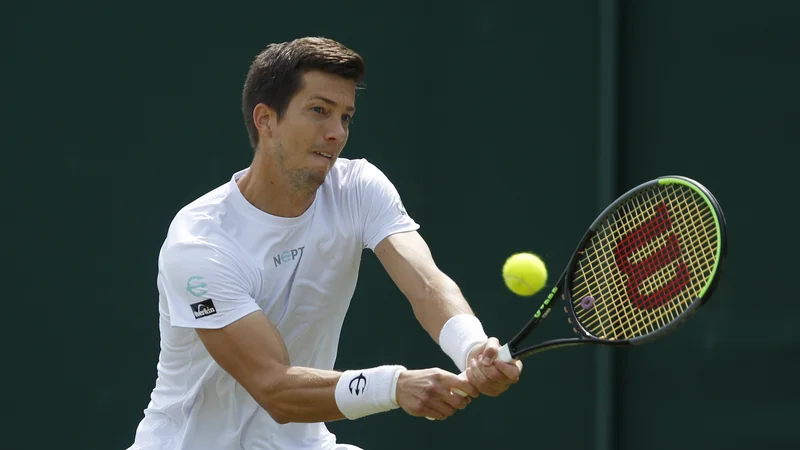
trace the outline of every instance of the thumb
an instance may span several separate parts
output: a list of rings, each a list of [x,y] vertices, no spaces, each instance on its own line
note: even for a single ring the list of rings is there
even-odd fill
[[[494,361],[498,357],[500,347],[499,342],[497,338],[492,337],[487,340],[484,348],[482,354],[481,363],[485,365],[492,365]]]

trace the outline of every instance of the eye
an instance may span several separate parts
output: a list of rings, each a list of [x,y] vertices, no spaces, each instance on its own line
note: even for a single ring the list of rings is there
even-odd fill
[[[315,106],[311,108],[311,110],[319,114],[325,114],[325,111],[323,107],[319,106]]]
[[[352,123],[353,121],[353,117],[350,115],[344,114],[346,115],[342,115],[342,121],[346,123]]]

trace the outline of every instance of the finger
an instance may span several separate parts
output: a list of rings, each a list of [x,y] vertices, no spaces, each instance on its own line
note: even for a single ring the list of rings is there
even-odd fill
[[[484,342],[477,344],[472,347],[468,353],[468,357],[469,359],[480,358],[485,348],[486,342],[485,340]]]
[[[464,409],[471,400],[470,396],[464,397],[448,390],[446,388],[442,387],[439,393],[441,399],[454,408],[459,409]]]
[[[489,380],[481,370],[482,367],[476,362],[472,361],[471,366],[468,370],[468,374],[470,381],[475,387],[478,390],[483,394],[491,396],[496,396],[507,388],[507,385],[502,385]]]
[[[420,400],[418,405],[413,409],[407,412],[411,415],[415,417],[424,417],[431,421],[436,420],[441,420],[446,417],[438,411],[428,406],[427,402],[422,401]]]
[[[481,363],[487,366],[492,364],[492,363],[497,357],[499,353],[500,346],[499,342],[497,338],[492,337],[487,340],[483,349]]]
[[[464,373],[466,376],[469,382],[473,385],[476,390],[480,391],[481,382],[480,381],[476,376],[475,374],[475,370],[470,366],[471,367],[467,367]],[[474,364],[474,360],[471,364],[471,365]]]
[[[487,366],[479,365],[478,368],[484,375],[491,382],[496,385],[504,385],[509,384],[511,380],[502,372],[496,367],[493,362],[493,365]],[[494,361],[497,363],[498,361]]]
[[[452,393],[446,393],[441,397],[443,401],[455,409],[459,409],[464,410],[471,401],[471,397],[463,397],[459,395]]]
[[[455,414],[456,408],[452,406],[446,402],[441,398],[435,397],[436,398],[431,398],[426,401],[425,404],[427,408],[437,413],[433,416],[428,415],[428,416],[437,418],[438,420],[442,420]]]
[[[437,411],[431,408],[423,407],[421,410],[421,416],[423,416],[429,420],[433,421],[438,420],[444,420],[446,417]]]
[[[429,399],[425,401],[421,401],[417,409],[413,415],[419,417],[424,417],[431,421],[438,420],[444,420],[449,416],[445,414],[438,408],[434,407],[434,403],[433,399]]]
[[[464,373],[467,378],[467,379],[477,390],[477,387],[481,385],[480,380],[476,378],[475,371],[472,367],[473,367],[474,363],[474,361],[470,361],[469,365],[466,369]]]
[[[450,392],[456,392],[460,397],[462,393],[473,397],[478,397],[480,393],[470,382],[464,374],[456,376],[457,375],[448,374],[441,379],[442,385]]]
[[[494,363],[493,367],[497,369],[508,381],[515,383],[519,381],[520,374],[521,372],[519,366],[515,363],[506,363],[502,361],[496,360]]]
[[[474,372],[474,377],[480,381],[479,390],[485,393],[490,390],[492,391],[496,391],[505,389],[507,383],[500,382],[506,378],[493,366],[486,367],[476,363],[471,367]],[[494,378],[501,380],[497,382]]]
[[[488,381],[485,375],[481,370],[480,372],[479,366],[476,360],[471,360],[467,369],[467,373],[468,379],[472,385],[476,387],[485,385]]]

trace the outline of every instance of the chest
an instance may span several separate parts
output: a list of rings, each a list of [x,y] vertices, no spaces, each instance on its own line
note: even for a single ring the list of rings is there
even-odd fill
[[[363,248],[360,236],[348,227],[324,227],[313,222],[309,227],[292,230],[261,243],[261,250],[257,258],[261,283],[255,297],[258,303],[273,323],[280,328],[289,323],[311,323],[336,317],[343,317],[348,307],[356,286]]]

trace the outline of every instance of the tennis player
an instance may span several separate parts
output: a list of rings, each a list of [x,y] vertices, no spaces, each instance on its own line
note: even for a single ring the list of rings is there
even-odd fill
[[[497,396],[518,380],[523,365],[496,361],[499,341],[488,337],[455,283],[437,268],[414,220],[408,214],[394,186],[378,168],[364,159],[350,160],[341,157],[355,111],[355,91],[364,79],[364,62],[358,54],[331,39],[307,38],[268,46],[252,63],[243,90],[243,114],[255,154],[251,164],[225,183],[182,208],[171,223],[158,259],[158,278],[161,347],[155,385],[130,449],[171,450],[251,450],[352,449],[357,447],[339,444],[323,423],[343,419],[352,420],[400,408],[412,416],[446,420],[480,394]],[[356,286],[362,250],[373,250],[390,276],[411,303],[417,320],[457,366],[459,375],[437,368],[413,371],[397,364],[333,371],[342,324]],[[377,311],[382,299],[372,299]]]

